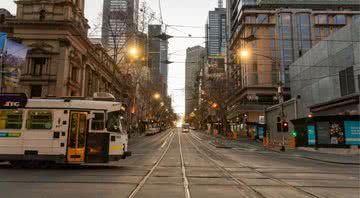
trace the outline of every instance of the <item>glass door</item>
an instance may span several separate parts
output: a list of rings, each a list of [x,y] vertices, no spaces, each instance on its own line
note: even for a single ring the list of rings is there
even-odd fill
[[[70,124],[68,142],[67,159],[69,163],[79,163],[84,162],[85,158],[85,147],[87,131],[87,113],[83,112],[72,112],[70,116]]]

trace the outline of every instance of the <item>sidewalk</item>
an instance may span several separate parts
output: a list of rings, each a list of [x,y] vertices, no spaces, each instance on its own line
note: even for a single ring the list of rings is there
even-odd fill
[[[279,149],[264,147],[262,142],[256,141],[245,137],[241,137],[237,140],[229,140],[224,137],[220,136],[216,137],[212,136],[206,132],[196,131],[196,135],[205,140],[208,140],[211,145],[217,148],[237,149],[241,149],[255,151],[270,151],[285,155],[287,155],[291,157],[295,157],[330,163],[336,164],[355,165],[360,165],[360,154],[354,154],[352,155],[348,154],[338,154],[326,153],[322,151],[301,148],[293,150],[287,150],[284,152],[279,151]]]

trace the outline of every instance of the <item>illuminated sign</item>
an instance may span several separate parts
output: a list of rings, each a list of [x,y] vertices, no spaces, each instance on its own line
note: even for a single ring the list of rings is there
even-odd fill
[[[360,145],[360,121],[346,121],[344,122],[345,134],[346,140],[345,140],[347,145]]]

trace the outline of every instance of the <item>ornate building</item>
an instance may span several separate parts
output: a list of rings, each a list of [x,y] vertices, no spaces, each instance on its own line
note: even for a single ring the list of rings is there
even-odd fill
[[[6,18],[0,25],[0,32],[7,32],[8,38],[16,41],[28,47],[28,51],[26,63],[22,69],[18,88],[6,88],[6,92],[25,92],[31,97],[41,97],[54,96],[58,97],[67,96],[92,96],[94,92],[100,92],[104,91],[113,93],[118,98],[123,97],[127,92],[125,82],[129,82],[129,80],[123,80],[127,77],[122,76],[104,49],[99,45],[95,45],[91,43],[87,36],[89,27],[86,19],[84,16],[84,0],[44,0],[40,1],[30,0],[16,0],[17,8],[17,15],[13,18]]]

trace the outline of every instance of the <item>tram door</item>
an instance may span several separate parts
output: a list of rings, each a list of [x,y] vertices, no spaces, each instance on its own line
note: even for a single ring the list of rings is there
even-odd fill
[[[70,117],[70,122],[69,135],[68,142],[67,155],[67,159],[69,163],[79,163],[84,162],[85,158],[85,149],[87,130],[87,113],[83,112],[71,112]]]

